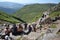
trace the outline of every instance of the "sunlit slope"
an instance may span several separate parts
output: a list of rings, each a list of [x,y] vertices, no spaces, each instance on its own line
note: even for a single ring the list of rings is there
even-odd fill
[[[43,12],[50,8],[51,7],[55,6],[57,4],[28,4],[30,5],[25,5],[22,9],[18,10],[14,15],[15,16],[22,19],[27,22],[33,22],[37,20],[42,16],[42,12]]]
[[[15,23],[20,22],[18,20],[13,18],[13,17],[9,15],[4,12],[0,11],[0,20],[3,22],[4,21],[12,23]]]

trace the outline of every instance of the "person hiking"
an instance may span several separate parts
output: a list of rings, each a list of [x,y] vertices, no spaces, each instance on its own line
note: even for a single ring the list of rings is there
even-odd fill
[[[28,35],[32,30],[32,28],[30,24],[27,28],[28,31],[24,33],[26,34],[24,35]]]
[[[23,28],[21,24],[20,23],[18,28],[17,26],[17,34],[19,35],[23,34]]]
[[[25,30],[27,30],[27,25],[29,24],[25,23],[24,26],[25,24]]]
[[[42,29],[42,25],[40,25],[40,31]]]
[[[35,33],[36,31],[36,24],[32,24],[32,26]]]
[[[6,35],[10,36],[10,32],[9,25],[5,28],[5,35]]]
[[[13,27],[11,29],[12,35],[16,36],[17,34],[17,29],[16,24],[13,24]]]
[[[32,30],[32,28],[30,24],[28,28],[29,28],[29,31],[26,33],[29,34]]]
[[[9,25],[7,25],[7,27],[5,29],[5,40],[9,40],[10,38],[10,32]]]

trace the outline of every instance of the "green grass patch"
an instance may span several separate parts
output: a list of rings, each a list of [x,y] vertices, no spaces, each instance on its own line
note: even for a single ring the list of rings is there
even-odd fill
[[[0,11],[0,20],[12,23],[16,23],[20,21],[14,18],[10,15],[9,15],[4,12]],[[0,23],[2,23],[1,21]]]
[[[21,40],[22,37],[20,37],[16,40]]]
[[[60,17],[60,11],[55,11],[51,13],[50,16],[52,18],[56,17],[58,14]]]
[[[56,24],[53,24],[49,27],[52,28],[56,28]]]

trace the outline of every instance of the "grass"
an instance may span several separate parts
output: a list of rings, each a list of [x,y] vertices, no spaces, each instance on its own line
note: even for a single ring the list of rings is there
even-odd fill
[[[52,28],[56,28],[56,24],[53,24],[49,27]]]
[[[13,17],[9,15],[4,12],[0,11],[0,20],[8,22],[15,23],[20,22],[18,20],[13,18]]]
[[[60,17],[60,11],[55,11],[51,13],[50,16],[52,18],[56,17],[58,14]]]
[[[22,38],[23,37],[19,37],[18,39],[17,37],[17,40],[21,40]]]
[[[28,23],[34,22],[38,20],[42,15],[42,13],[38,12],[40,13],[38,13],[32,12],[34,13],[25,14],[20,17],[20,18]]]
[[[21,40],[21,38],[16,39],[19,40]]]

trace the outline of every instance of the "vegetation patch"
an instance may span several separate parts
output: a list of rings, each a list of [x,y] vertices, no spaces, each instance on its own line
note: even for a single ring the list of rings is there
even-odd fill
[[[52,18],[53,18],[59,15],[60,17],[60,11],[55,11],[51,13],[50,16]]]
[[[16,19],[15,19],[11,16],[7,14],[4,12],[0,11],[0,20],[12,23],[16,23],[20,21]],[[1,23],[1,22],[0,21],[0,23]]]
[[[49,27],[52,28],[56,28],[56,24],[53,24]]]

